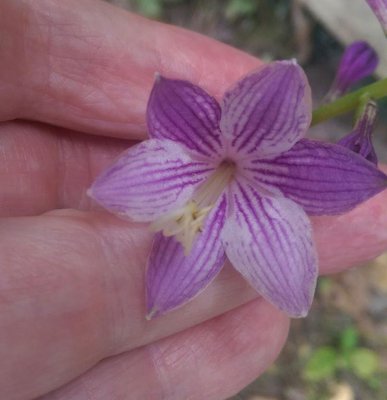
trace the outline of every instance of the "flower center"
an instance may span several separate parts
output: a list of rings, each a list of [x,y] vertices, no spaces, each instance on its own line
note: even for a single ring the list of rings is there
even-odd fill
[[[209,177],[198,189],[193,195],[192,199],[182,207],[163,216],[154,221],[151,225],[152,231],[162,231],[165,236],[174,236],[183,245],[185,255],[189,254],[196,236],[202,229],[206,218],[220,196],[233,177],[236,169],[235,163],[224,159]]]

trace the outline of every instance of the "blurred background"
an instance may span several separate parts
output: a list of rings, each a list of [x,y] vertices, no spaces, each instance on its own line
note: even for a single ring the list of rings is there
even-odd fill
[[[375,260],[345,273],[320,279],[314,305],[307,319],[293,320],[288,343],[273,367],[258,379],[230,400],[387,400],[387,253]],[[108,0],[112,3],[148,17],[196,31],[237,47],[268,61],[275,59],[296,58],[304,67],[311,83],[315,107],[321,103],[331,84],[344,46],[355,40],[365,39],[378,51],[381,61],[376,76],[367,78],[359,85],[372,82],[377,77],[387,76],[387,42],[377,21],[363,0],[143,0]],[[351,131],[354,116],[349,115],[318,125],[310,130],[310,136],[325,140],[335,141]],[[379,102],[380,112],[374,137],[375,145],[380,161],[387,162],[387,101]]]

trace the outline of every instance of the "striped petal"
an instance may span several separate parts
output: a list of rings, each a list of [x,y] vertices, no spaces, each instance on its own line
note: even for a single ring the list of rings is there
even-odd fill
[[[155,138],[164,138],[179,142],[188,148],[208,157],[219,154],[221,145],[219,128],[220,112],[220,107],[216,100],[199,87],[189,82],[180,80],[173,80],[158,76],[154,84],[147,107],[147,124],[150,137]]]
[[[189,255],[185,256],[183,246],[172,237],[165,237],[159,233],[155,237],[148,264],[147,277],[147,298],[148,318],[160,315],[182,305],[190,300],[206,287],[216,276],[225,262],[224,250],[220,238],[220,234],[225,221],[227,209],[226,197],[222,196],[217,205],[210,213],[201,232],[198,236]]]
[[[312,230],[309,220],[302,208],[286,198],[262,197],[248,184],[235,183],[231,189],[233,214],[226,222],[222,236],[227,256],[234,266],[257,291],[270,302],[292,317],[301,317],[306,315],[312,302],[318,273],[317,260],[312,238]]]
[[[346,148],[339,145],[303,139],[299,142],[288,152],[273,160],[256,160],[250,171],[255,181],[264,183],[280,189],[284,195],[302,206],[309,215],[332,215],[347,212],[366,200],[387,188],[387,176],[376,168],[377,167],[359,155]]]
[[[102,173],[95,181],[89,191],[89,195],[109,211],[132,218],[137,221],[151,221],[176,208],[183,206],[191,197],[194,190],[208,175],[212,169],[206,163],[193,160],[183,146],[168,140],[151,139],[132,147],[127,151],[109,168]]]
[[[293,61],[279,61],[264,66],[240,81],[230,90],[225,94],[222,109],[221,128],[222,132],[230,143],[234,152],[242,152],[247,155],[253,153],[262,158],[268,158],[278,155],[291,148],[298,140],[304,136],[311,120],[311,93],[307,79],[302,69]]]

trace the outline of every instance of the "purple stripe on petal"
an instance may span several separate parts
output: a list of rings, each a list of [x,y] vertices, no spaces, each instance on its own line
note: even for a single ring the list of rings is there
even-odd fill
[[[148,263],[147,276],[147,306],[149,318],[161,315],[184,304],[195,296],[207,286],[216,276],[225,262],[225,257],[220,238],[220,234],[225,221],[227,209],[226,197],[223,195],[207,218],[202,231],[198,236],[189,255],[185,256],[183,246],[172,237],[165,237],[160,233],[156,234]]]
[[[387,34],[387,0],[366,0],[372,10],[378,19],[380,23],[385,34],[386,36]]]
[[[288,152],[273,160],[254,160],[248,171],[257,183],[262,182],[280,189],[284,195],[302,206],[309,215],[332,215],[347,212],[366,200],[387,188],[387,176],[376,168],[376,166],[350,150],[339,145],[303,139],[299,142]]]
[[[93,184],[89,191],[90,196],[108,210],[112,212],[125,215],[137,221],[152,221],[172,210],[181,207],[190,199],[195,188],[207,178],[212,169],[206,162],[193,161],[185,148],[178,144],[168,140],[152,139],[132,147],[127,151],[109,168],[102,173]]]
[[[221,130],[235,151],[249,154],[254,153],[261,158],[268,158],[278,155],[292,147],[298,140],[304,136],[310,123],[311,115],[311,96],[309,84],[303,70],[293,61],[278,61],[262,67],[238,82],[225,94],[222,107]]]
[[[188,148],[208,157],[220,153],[220,145],[221,145],[219,128],[220,112],[220,107],[216,100],[199,87],[186,81],[178,80],[173,80],[158,76],[154,84],[147,107],[147,123],[150,137],[164,139],[168,139],[182,143]]]
[[[306,315],[312,302],[318,273],[316,253],[313,245],[311,225],[304,211],[295,203],[285,198],[263,197],[248,184],[235,182],[230,189],[230,195],[232,199],[233,213],[227,221],[223,230],[222,237],[227,256],[234,266],[257,291],[270,302],[292,317],[301,317]]]

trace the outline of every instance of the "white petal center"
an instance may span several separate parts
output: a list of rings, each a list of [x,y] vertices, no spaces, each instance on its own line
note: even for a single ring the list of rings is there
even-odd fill
[[[165,236],[174,236],[183,245],[186,255],[189,254],[196,236],[201,230],[208,214],[214,206],[221,195],[232,179],[236,170],[236,166],[234,162],[224,159],[209,177],[198,189],[193,195],[192,199],[179,209],[173,211],[155,220],[151,225],[151,229],[155,231],[162,231]]]

